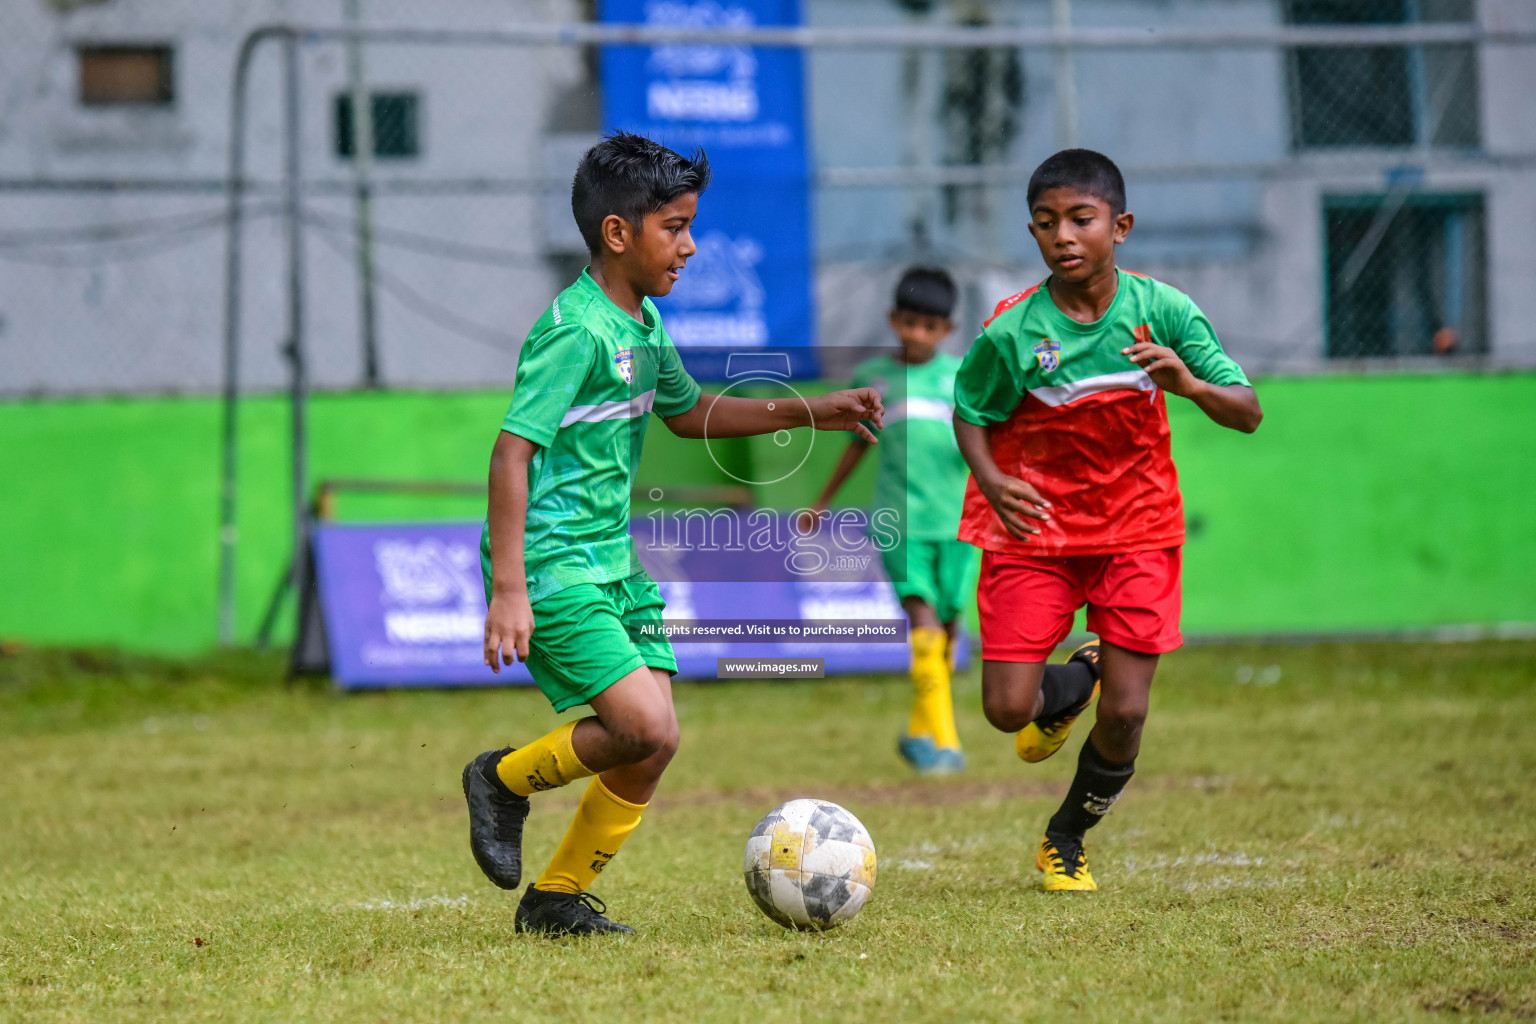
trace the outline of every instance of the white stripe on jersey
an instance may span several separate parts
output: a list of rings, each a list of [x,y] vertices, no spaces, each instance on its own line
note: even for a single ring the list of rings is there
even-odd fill
[[[1116,390],[1151,391],[1154,399],[1157,387],[1144,370],[1140,368],[1096,376],[1060,385],[1032,389],[1028,392],[1048,406],[1056,407],[1065,405],[1092,394]]]
[[[932,420],[950,423],[953,417],[953,406],[939,399],[923,398],[908,398],[899,401],[885,408],[885,422],[890,423],[906,419]]]
[[[571,406],[561,421],[561,428],[580,422],[597,422],[616,419],[629,419],[641,417],[649,413],[654,405],[657,390],[653,388],[629,399],[605,402],[593,405]]]

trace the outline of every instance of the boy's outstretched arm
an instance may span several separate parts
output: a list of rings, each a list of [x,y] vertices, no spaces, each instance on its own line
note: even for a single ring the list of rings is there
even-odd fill
[[[524,543],[528,494],[528,466],[538,447],[534,442],[505,430],[499,434],[491,457],[488,494],[489,539],[492,556],[492,589],[485,629],[484,663],[499,674],[501,664],[512,665],[514,650],[519,660],[527,660],[534,621],[528,596],[525,570]]]
[[[877,391],[870,387],[807,397],[803,400],[796,398],[762,399],[703,394],[689,411],[663,420],[680,438],[718,438],[752,436],[803,426],[824,430],[852,431],[869,443],[878,443],[877,438],[860,420],[870,420],[879,429],[883,428],[883,405]]]
[[[1050,502],[1045,499],[1027,482],[1005,473],[995,464],[988,439],[986,427],[969,422],[956,414],[953,421],[958,446],[981,492],[991,505],[1008,532],[1017,539],[1026,540],[1042,531],[1032,520],[1046,521],[1050,519]]]
[[[869,449],[869,444],[857,436],[851,439],[825,486],[813,505],[812,513],[808,513],[803,517],[804,521],[799,525],[803,532],[813,532],[815,524],[813,514],[825,511],[838,490],[852,473]]]
[[[1169,393],[1189,398],[1215,422],[1222,426],[1248,433],[1254,432],[1262,422],[1263,414],[1254,388],[1240,384],[1214,385],[1196,377],[1173,349],[1143,340],[1121,351],[1149,375],[1157,386]]]

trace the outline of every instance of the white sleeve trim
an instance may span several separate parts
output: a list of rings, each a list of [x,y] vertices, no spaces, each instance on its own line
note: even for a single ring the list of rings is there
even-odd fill
[[[632,419],[647,415],[653,409],[657,390],[653,388],[626,400],[618,400],[589,405],[573,405],[567,411],[560,424],[563,428],[579,422],[597,422],[616,419]]]

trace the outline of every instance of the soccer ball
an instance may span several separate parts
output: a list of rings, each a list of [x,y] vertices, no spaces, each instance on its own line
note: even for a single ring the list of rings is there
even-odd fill
[[[769,918],[788,928],[828,930],[855,917],[866,901],[876,880],[876,853],[869,833],[854,815],[835,803],[811,799],[794,799],[772,810],[755,826],[747,842],[744,857],[744,878],[751,897]]]

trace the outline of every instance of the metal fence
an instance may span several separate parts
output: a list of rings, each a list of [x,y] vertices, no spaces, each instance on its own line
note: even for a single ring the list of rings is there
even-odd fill
[[[1536,197],[1536,137],[1522,111],[1531,89],[1531,30],[1495,27],[1466,0],[1266,0],[1118,5],[1138,27],[1052,27],[1061,3],[810,0],[804,29],[670,36],[676,42],[807,46],[820,339],[825,345],[877,343],[890,284],[907,261],[947,263],[964,283],[961,343],[995,300],[1043,276],[1027,227],[1022,191],[1032,166],[1059,146],[1078,142],[1111,153],[1125,169],[1138,222],[1121,262],[1184,286],[1209,312],[1231,351],[1257,372],[1433,359],[1527,365],[1536,361],[1524,286],[1533,257],[1518,223]],[[361,44],[339,30],[307,30],[298,45],[299,220],[307,245],[306,353],[316,386],[504,387],[525,325],[584,260],[564,199],[574,158],[598,133],[597,43],[621,37],[594,23],[546,23],[490,32],[461,25],[486,4],[446,5],[443,27],[425,31],[366,23]],[[0,15],[0,37],[39,44],[36,68],[8,61],[0,87],[0,395],[217,391],[223,382],[223,268],[232,69],[242,36],[264,5],[116,3],[13,6]],[[257,51],[251,69],[241,380],[251,390],[286,386],[281,50]],[[1077,4],[1079,21],[1104,8]]]

